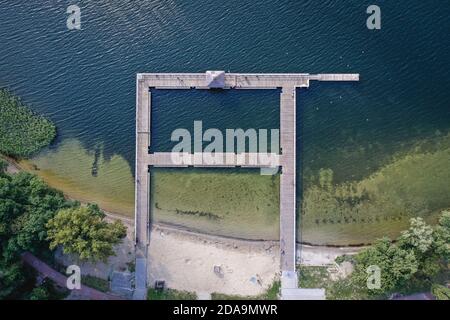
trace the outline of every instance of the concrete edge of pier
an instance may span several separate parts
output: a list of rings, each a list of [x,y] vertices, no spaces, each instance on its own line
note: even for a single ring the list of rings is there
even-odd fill
[[[147,252],[150,239],[150,166],[165,167],[176,167],[197,166],[201,167],[204,163],[197,163],[195,159],[203,158],[203,154],[187,154],[187,162],[179,165],[173,162],[173,153],[157,153],[149,154],[151,131],[151,92],[152,88],[163,89],[269,89],[281,88],[280,99],[280,141],[281,153],[277,159],[277,163],[282,169],[280,180],[280,249],[281,289],[282,299],[321,299],[325,298],[323,289],[299,289],[296,267],[296,88],[309,88],[310,81],[327,81],[348,82],[359,81],[360,74],[263,73],[226,73],[222,71],[208,71],[204,73],[138,73],[136,79],[136,153],[135,194],[135,240],[136,260],[135,287],[134,300],[146,299],[147,290],[148,258]],[[252,158],[250,154],[244,154],[243,162],[237,161],[239,154],[233,154],[233,159],[228,163],[223,162],[208,164],[207,167],[233,167],[237,166],[264,167],[263,163],[257,160],[250,163],[248,159]]]

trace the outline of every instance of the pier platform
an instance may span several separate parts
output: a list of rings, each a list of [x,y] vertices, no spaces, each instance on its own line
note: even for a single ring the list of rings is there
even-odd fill
[[[299,296],[304,297],[309,291],[294,291],[297,287],[296,260],[296,98],[298,88],[308,88],[311,81],[335,81],[340,82],[359,81],[359,74],[318,74],[296,73],[289,74],[253,73],[226,73],[222,71],[209,71],[205,73],[141,73],[137,75],[136,110],[136,153],[135,196],[135,236],[136,258],[136,290],[135,299],[145,299],[145,288],[147,288],[147,254],[150,230],[150,167],[245,167],[256,168],[281,167],[280,186],[280,268],[282,272],[282,290],[288,299]],[[281,87],[280,102],[280,142],[281,154],[233,153],[217,153],[213,155],[204,153],[179,153],[163,152],[149,153],[151,130],[151,90],[156,89],[276,89]],[[313,298],[321,298],[323,291],[315,290]]]

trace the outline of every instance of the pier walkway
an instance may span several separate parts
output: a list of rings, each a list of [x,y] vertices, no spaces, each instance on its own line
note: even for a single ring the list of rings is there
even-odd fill
[[[147,250],[149,242],[150,224],[150,167],[186,167],[190,166],[201,167],[252,167],[256,168],[281,167],[280,186],[280,266],[282,273],[282,295],[285,291],[285,298],[297,296],[304,296],[306,291],[297,291],[296,254],[296,88],[309,88],[310,81],[359,81],[359,74],[318,74],[314,75],[299,73],[288,74],[228,73],[221,71],[208,71],[204,74],[200,73],[142,73],[137,75],[136,121],[135,228],[136,258],[136,288],[133,299],[145,299],[147,284]],[[281,87],[280,102],[280,140],[281,154],[266,154],[244,153],[240,154],[226,153],[196,153],[192,154],[164,152],[149,153],[151,127],[151,89],[276,89]]]
[[[314,75],[297,73],[287,74],[249,73],[247,74],[235,73],[225,73],[222,80],[222,89],[272,89],[284,87],[292,87],[294,88],[309,87],[310,81],[359,81],[359,74],[322,74]],[[142,73],[138,75],[138,80],[144,81],[148,88],[165,89],[211,89],[205,79],[205,74],[199,73]]]
[[[242,153],[238,154],[234,153],[196,153],[192,154],[188,153],[164,152],[157,152],[147,155],[147,161],[148,165],[156,167],[187,167],[191,166],[198,167],[233,167],[256,168],[263,168],[278,167],[280,164],[280,155],[273,153]]]

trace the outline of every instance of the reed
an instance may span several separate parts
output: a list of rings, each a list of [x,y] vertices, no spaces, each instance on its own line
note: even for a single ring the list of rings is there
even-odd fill
[[[56,136],[56,126],[50,121],[41,116],[35,114],[17,97],[5,89],[0,89],[0,153],[16,158],[27,158],[34,154],[42,148],[50,144]]]

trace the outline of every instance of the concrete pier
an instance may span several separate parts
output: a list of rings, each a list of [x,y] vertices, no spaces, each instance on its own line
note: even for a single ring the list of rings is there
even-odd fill
[[[139,300],[145,299],[147,292],[147,252],[149,240],[149,212],[150,200],[149,196],[150,182],[150,177],[148,169],[148,164],[145,155],[148,151],[148,147],[150,144],[150,108],[151,98],[149,90],[144,81],[137,80],[136,113],[136,136],[135,191],[135,238],[136,270],[135,289],[133,298]]]
[[[296,263],[295,264],[296,226],[296,124],[296,91],[295,87],[283,87],[280,97],[280,133],[282,168],[280,180],[280,262],[282,271],[295,271]]]
[[[359,74],[320,74],[314,75],[298,73],[286,74],[268,74],[250,73],[246,74],[238,73],[225,73],[222,89],[270,89],[286,87],[301,88],[305,88],[309,87],[310,81],[359,81]],[[164,89],[209,89],[205,74],[199,73],[142,73],[138,75],[138,79],[144,80],[149,88]]]
[[[147,254],[150,230],[150,167],[157,167],[247,167],[254,168],[281,167],[280,186],[280,268],[282,272],[282,294],[285,299],[299,299],[308,297],[308,289],[297,290],[296,254],[296,88],[309,88],[310,81],[359,81],[359,74],[317,74],[295,73],[291,74],[227,73],[219,70],[205,73],[142,73],[137,75],[136,118],[135,230],[136,260],[136,275],[134,299],[145,299],[147,285]],[[227,153],[218,153],[214,154],[198,153],[193,154],[164,152],[149,153],[151,129],[151,89],[211,89],[272,89],[281,88],[280,101],[280,137],[281,155],[246,153],[239,154]],[[315,298],[323,298],[323,291],[316,290],[309,295]]]
[[[147,164],[156,167],[187,167],[191,166],[196,167],[233,167],[256,168],[271,168],[278,167],[280,164],[280,155],[273,153],[243,153],[239,154],[231,153],[196,153],[192,154],[188,153],[162,152],[158,152],[147,155]]]

